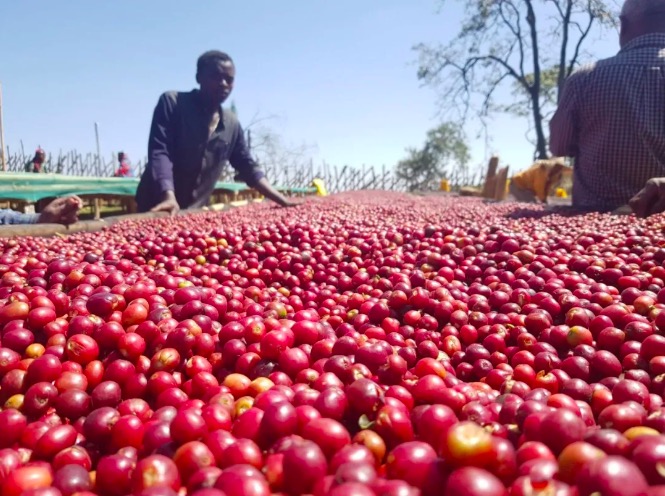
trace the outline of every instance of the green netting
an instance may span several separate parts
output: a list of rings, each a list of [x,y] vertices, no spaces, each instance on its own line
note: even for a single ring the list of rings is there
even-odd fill
[[[100,178],[62,175],[56,174],[12,173],[0,173],[0,199],[19,200],[29,202],[36,202],[45,198],[72,195],[111,195],[134,196],[139,182],[138,178]],[[244,191],[250,189],[244,184],[240,183],[218,182],[215,189],[236,192]],[[283,191],[294,193],[302,193],[313,192],[314,188],[277,188]]]

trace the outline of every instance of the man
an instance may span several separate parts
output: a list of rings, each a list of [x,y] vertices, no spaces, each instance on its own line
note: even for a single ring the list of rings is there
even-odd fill
[[[223,109],[221,105],[229,97],[234,85],[236,71],[233,61],[227,54],[217,51],[209,51],[198,57],[196,79],[201,88],[190,92],[167,92],[161,96],[154,112],[148,147],[148,163],[139,183],[136,198],[139,211],[167,212],[174,216],[180,209],[203,207],[207,204],[226,162],[230,162],[237,172],[237,177],[266,197],[283,206],[294,205],[271,186],[250,155],[242,129],[233,112]]]
[[[611,211],[626,205],[645,185],[651,178],[665,177],[665,2],[661,0],[626,0],[621,13],[620,50],[617,55],[578,70],[569,77],[562,92],[558,108],[550,124],[550,147],[554,156],[574,156],[573,206],[583,210]],[[648,208],[647,214],[655,212]]]
[[[127,156],[123,151],[118,154],[119,167],[114,174],[114,177],[131,177],[131,171],[130,164],[129,160]]]
[[[81,199],[76,196],[69,196],[56,199],[47,205],[40,214],[26,214],[7,209],[0,209],[0,225],[30,224],[39,223],[53,223],[69,225],[75,223],[78,219],[78,213],[82,205]]]
[[[537,162],[529,168],[513,176],[510,182],[509,188],[509,192],[514,199],[520,202],[540,202],[545,203],[552,187],[560,181],[566,166],[558,160],[542,160]]]
[[[43,149],[39,148],[35,151],[35,155],[32,160],[28,162],[25,166],[25,172],[34,173],[39,173],[46,172],[44,167],[45,159],[45,153]]]

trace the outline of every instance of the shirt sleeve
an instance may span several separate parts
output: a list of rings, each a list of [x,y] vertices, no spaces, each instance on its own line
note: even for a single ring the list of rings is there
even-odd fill
[[[0,225],[32,224],[37,223],[39,218],[39,214],[26,214],[12,210],[8,209],[0,209]]]
[[[564,86],[560,100],[556,111],[550,122],[550,150],[554,156],[561,157],[576,157],[578,150],[578,130],[577,126],[578,112],[578,90],[577,90],[580,74],[574,74],[569,77]]]
[[[173,164],[171,154],[173,138],[173,118],[175,110],[175,100],[165,92],[160,98],[154,111],[149,140],[149,158],[151,165],[151,173],[161,192],[163,193],[170,190],[174,191]]]
[[[255,185],[259,180],[265,177],[265,175],[255,160],[251,156],[249,149],[247,145],[242,127],[238,123],[237,128],[237,135],[229,159],[232,166],[238,173],[235,178],[244,182],[251,187]]]

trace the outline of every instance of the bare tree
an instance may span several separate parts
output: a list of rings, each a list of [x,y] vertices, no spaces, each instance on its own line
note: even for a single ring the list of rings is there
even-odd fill
[[[534,134],[535,158],[547,158],[547,140],[544,123],[545,118],[555,105],[565,80],[588,54],[583,49],[593,30],[616,27],[616,3],[599,0],[471,0],[466,2],[466,15],[460,30],[448,44],[433,46],[419,43],[415,48],[419,54],[418,79],[439,90],[442,108],[458,112],[457,117],[465,121],[470,113],[480,118],[482,123],[495,111],[509,112],[529,119],[530,128]],[[495,96],[500,88],[513,89],[514,101],[508,105],[497,103]]]
[[[275,130],[279,125],[280,117],[275,114],[263,114],[257,111],[243,126],[246,134],[246,138],[252,154],[271,180],[285,186],[298,184],[303,178],[303,171],[311,171],[312,156],[316,151],[316,145],[306,144],[296,144],[286,143],[282,136]],[[237,108],[232,104],[232,111],[237,114]]]

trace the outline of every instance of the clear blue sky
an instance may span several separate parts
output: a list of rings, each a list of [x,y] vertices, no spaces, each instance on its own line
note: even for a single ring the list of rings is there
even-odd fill
[[[195,60],[202,52],[212,48],[225,50],[235,58],[238,74],[233,96],[242,122],[257,113],[281,117],[270,125],[287,143],[316,145],[314,159],[342,165],[393,165],[404,156],[405,147],[421,145],[426,131],[437,124],[436,95],[430,88],[422,88],[416,77],[415,54],[411,48],[415,43],[446,41],[458,30],[464,3],[449,0],[438,15],[439,0],[338,0],[331,2],[304,0],[248,0],[244,2],[152,0],[127,0],[7,1],[0,2],[0,81],[2,85],[6,145],[15,150],[23,142],[29,154],[39,145],[52,152],[63,150],[95,151],[93,122],[99,122],[102,154],[124,150],[135,160],[144,157],[152,111],[159,95],[166,90],[187,90],[195,87]],[[525,123],[502,116],[493,123],[493,143],[488,150],[482,141],[473,142],[474,163],[483,162],[488,155],[497,152],[515,171],[529,164],[533,148],[524,140]],[[615,37],[588,47],[592,53],[608,55],[618,48]]]

